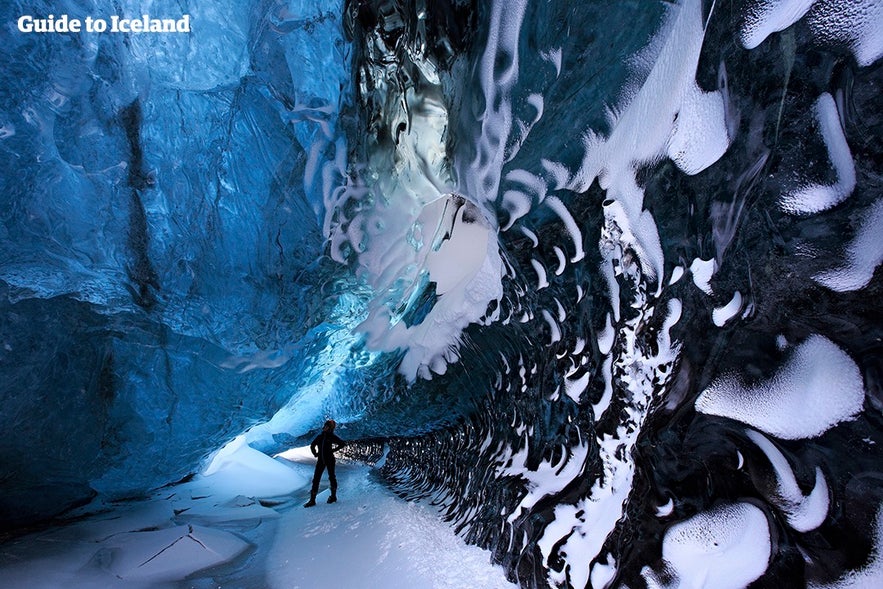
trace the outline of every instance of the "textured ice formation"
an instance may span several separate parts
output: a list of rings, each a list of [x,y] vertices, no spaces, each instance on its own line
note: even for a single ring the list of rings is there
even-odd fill
[[[719,327],[723,326],[742,309],[742,296],[740,292],[736,291],[730,301],[725,305],[723,307],[715,308],[712,313],[712,318],[715,325]]]
[[[818,41],[825,44],[844,45],[849,48],[860,66],[870,65],[883,54],[883,35],[880,28],[883,21],[883,5],[877,0],[755,0],[749,4],[740,34],[743,45],[749,49],[756,47],[766,39],[770,34],[784,30],[806,16],[806,20]]]
[[[697,258],[690,264],[690,269],[694,284],[701,290],[707,294],[712,296],[713,292],[709,282],[717,269],[717,265],[715,259],[704,260]]]
[[[817,40],[824,44],[845,45],[851,50],[859,66],[869,66],[879,59],[883,53],[883,4],[878,0],[817,0],[807,17],[808,22]]]
[[[831,583],[824,583],[810,582],[807,586],[811,589],[861,589],[877,587],[883,584],[883,509],[877,513],[874,529],[874,547],[868,563],[860,569],[847,572],[844,576]]]
[[[622,341],[616,357],[604,365],[605,370],[615,371],[622,384],[625,403],[624,417],[613,432],[598,435],[597,441],[603,473],[595,481],[588,496],[574,504],[560,504],[555,507],[554,520],[548,524],[537,544],[547,563],[554,555],[565,560],[567,566],[559,570],[551,569],[547,580],[554,585],[584,586],[593,575],[604,577],[611,571],[596,573],[590,563],[600,556],[605,542],[622,516],[625,503],[631,491],[635,470],[632,453],[657,387],[668,379],[671,366],[677,357],[679,346],[670,336],[670,330],[681,318],[681,303],[676,298],[669,301],[666,316],[656,338],[656,354],[652,355],[638,343],[636,335],[656,310],[639,290],[630,306],[639,312],[621,328]],[[612,386],[595,408],[597,421],[603,416],[612,395]],[[638,272],[633,265],[630,272]]]
[[[784,30],[802,18],[817,0],[760,0],[749,3],[748,7],[744,16],[745,21],[740,32],[740,36],[743,46],[748,49],[753,49],[762,43],[770,34]]]
[[[741,589],[757,579],[766,571],[772,550],[769,526],[766,516],[758,507],[749,503],[735,503],[722,505],[700,513],[687,520],[674,525],[666,531],[662,548],[662,557],[675,579],[667,581],[648,568],[643,571],[648,586],[655,589],[669,588],[694,589],[708,588],[723,589]]]
[[[883,201],[876,201],[864,214],[854,238],[846,247],[844,253],[845,263],[840,267],[818,273],[813,278],[819,283],[837,292],[846,292],[859,290],[867,286],[871,280],[877,267],[883,260],[883,241],[879,240],[880,233],[883,228]]]
[[[185,12],[171,1],[152,2],[151,14],[163,14],[163,18],[172,17],[179,18],[180,14],[189,13],[192,23],[198,23],[199,34],[187,35],[172,35],[138,34],[130,36],[131,53],[137,65],[146,67],[153,83],[178,90],[193,91],[212,91],[225,87],[237,85],[249,68],[248,38],[249,6],[240,4],[228,3],[212,3],[189,7]],[[121,17],[126,18],[140,18],[146,8],[138,1],[121,2]]]
[[[623,232],[625,242],[637,252],[650,278],[662,278],[663,257],[656,225],[651,213],[643,209],[644,192],[636,182],[636,167],[641,164],[655,163],[667,154],[685,173],[696,174],[716,162],[726,150],[730,142],[722,92],[703,93],[695,84],[695,74],[704,36],[701,2],[687,0],[671,12],[670,19],[662,28],[660,48],[646,79],[634,95],[628,99],[612,122],[612,130],[608,138],[602,138],[593,132],[587,134],[585,155],[582,166],[569,185],[575,191],[583,190],[596,178],[613,203],[605,207]]]
[[[783,439],[816,438],[839,423],[853,419],[863,410],[864,390],[862,377],[853,359],[835,344],[823,336],[814,335],[807,338],[792,351],[784,364],[768,379],[752,384],[744,383],[740,375],[726,375],[718,378],[700,394],[695,403],[697,412],[731,418]]]
[[[408,57],[409,72],[422,80],[420,84],[395,84],[395,76],[380,66],[398,60],[395,48],[387,46],[379,29],[364,31],[371,39],[370,52],[377,60],[365,69],[383,100],[374,102],[365,86],[360,88],[363,100],[378,104],[379,135],[388,134],[371,145],[367,161],[326,199],[326,228],[331,244],[331,256],[338,261],[353,264],[360,278],[374,291],[367,318],[358,326],[370,351],[403,353],[399,371],[410,381],[445,373],[449,364],[457,361],[461,331],[469,325],[481,322],[492,302],[500,300],[502,268],[496,237],[496,219],[482,207],[486,198],[497,198],[464,182],[459,187],[451,171],[446,150],[449,118],[438,65],[415,49]],[[395,28],[395,19],[377,24]]]
[[[864,361],[843,352],[871,349],[852,341],[854,316],[841,322],[809,311],[814,286],[793,256],[836,251],[823,223],[868,200],[860,185],[868,175],[866,139],[853,135],[857,120],[869,114],[868,82],[836,56],[836,75],[804,71],[816,50],[791,30],[753,53],[731,43],[745,3],[668,2],[662,25],[641,55],[629,55],[629,71],[615,70],[620,56],[607,58],[600,74],[584,69],[608,39],[587,22],[605,22],[587,3],[520,4],[504,19],[505,3],[496,3],[484,17],[489,43],[474,50],[473,74],[463,85],[459,131],[452,151],[458,192],[468,195],[493,226],[496,215],[503,270],[500,323],[475,324],[463,335],[471,354],[434,381],[451,383],[444,391],[470,388],[465,372],[485,371],[491,390],[483,411],[443,431],[388,441],[381,452],[385,475],[402,494],[433,498],[466,536],[496,548],[523,586],[641,586],[640,570],[649,563],[665,563],[647,577],[659,587],[744,586],[761,577],[772,586],[803,564],[781,565],[781,542],[773,542],[764,513],[775,513],[794,535],[840,525],[827,515],[843,481],[822,465],[798,464],[806,455],[783,457],[772,441],[733,450],[733,424],[713,428],[702,414],[681,410],[710,382],[696,409],[725,413],[776,437],[815,436],[857,416],[862,406]],[[799,137],[814,124],[828,169],[821,170],[820,192],[800,194],[805,212],[784,211],[781,202],[807,170],[791,169]],[[621,92],[602,96],[611,106],[606,121],[579,124],[595,83],[616,71]],[[769,376],[772,337],[805,333],[808,324],[818,333],[784,355],[784,364]],[[645,526],[648,515],[670,521],[688,518],[697,504],[706,509],[682,527],[707,532],[710,541],[688,539],[675,527],[662,539],[659,520]],[[809,3],[792,15],[781,2],[782,13],[756,16],[767,28],[754,43],[805,16]],[[728,490],[753,485],[751,504],[721,503]],[[587,33],[570,43],[547,23],[564,20]],[[745,477],[746,462],[759,457],[767,477]],[[597,249],[585,245],[584,261],[572,259],[581,245],[599,234]],[[489,92],[482,82],[495,74],[504,82]],[[586,130],[576,149],[570,128]],[[613,2],[601,13],[635,4]],[[843,429],[866,425],[859,417]],[[817,566],[807,549],[806,568]],[[715,553],[714,539],[729,544]],[[635,46],[648,44],[649,30]],[[844,307],[831,299],[824,308]],[[710,320],[727,330],[708,329]],[[562,46],[553,65],[549,55]]]
[[[556,461],[549,460],[541,462],[535,469],[527,469],[527,463],[531,443],[528,437],[523,448],[509,459],[504,467],[500,468],[498,472],[500,476],[517,476],[525,479],[527,486],[527,492],[516,507],[508,517],[508,521],[512,522],[525,512],[529,511],[536,503],[545,497],[554,495],[560,492],[575,478],[582,472],[585,467],[589,449],[588,442],[582,441],[576,445],[569,448],[563,448],[560,454],[560,460]]]
[[[837,181],[832,185],[808,185],[784,196],[780,201],[783,209],[791,213],[798,214],[817,213],[828,209],[838,204],[850,196],[855,187],[856,177],[852,156],[841,126],[841,120],[833,97],[826,92],[820,96],[814,107],[814,113],[831,162],[836,173]]]
[[[315,360],[302,354],[316,341],[305,334],[326,319],[317,291],[294,286],[293,277],[306,274],[333,285],[336,272],[322,264],[323,239],[315,208],[323,199],[304,187],[305,164],[315,133],[327,143],[322,126],[337,140],[334,122],[347,67],[329,47],[342,37],[339,18],[326,18],[321,31],[296,26],[285,31],[251,26],[274,19],[277,6],[216,2],[192,9],[199,35],[47,35],[17,39],[3,46],[4,75],[14,81],[2,90],[0,111],[14,122],[16,134],[3,140],[2,169],[19,168],[18,181],[3,183],[0,279],[4,323],[3,398],[11,410],[2,416],[5,429],[29,415],[27,429],[42,439],[37,445],[24,435],[29,460],[10,460],[19,451],[3,447],[3,479],[13,470],[17,497],[0,508],[5,517],[31,517],[16,502],[32,506],[40,518],[57,513],[97,492],[129,497],[189,475],[208,453],[284,404],[301,368]],[[181,13],[181,5],[170,2],[125,2],[114,6],[125,14]],[[325,86],[291,75],[307,59],[327,74]],[[298,99],[323,108],[322,121],[291,116]],[[75,10],[101,16],[108,6],[84,1]],[[43,507],[25,500],[35,484],[48,499]],[[36,9],[12,2],[2,6],[4,23],[14,11]],[[299,45],[297,63],[288,64],[285,47]],[[333,155],[331,147],[317,153],[317,166]],[[28,353],[34,337],[44,343]]]
[[[395,279],[396,291],[402,282],[413,281],[403,293],[408,296],[391,311],[387,291],[381,291],[371,305],[368,317],[357,329],[366,334],[368,346],[376,351],[392,351],[400,349],[406,351],[398,369],[411,381],[418,375],[429,380],[432,372],[443,375],[446,365],[458,359],[456,350],[462,330],[472,323],[480,322],[490,303],[501,296],[502,265],[494,232],[475,206],[456,196],[451,196],[434,203],[436,211],[422,215],[415,224],[421,232],[421,247],[413,259],[407,243],[391,244],[384,254],[394,261],[384,271],[381,280]],[[435,295],[426,304],[429,309],[410,321],[403,316],[414,313],[418,301],[430,284],[435,285]]]
[[[493,2],[490,11],[490,19],[487,40],[479,61],[479,81],[484,101],[483,110],[479,118],[479,126],[474,137],[476,155],[473,160],[465,164],[458,174],[461,191],[482,202],[497,200],[504,160],[513,156],[507,152],[506,144],[513,126],[512,99],[511,93],[519,78],[519,40],[527,3],[523,0],[517,0],[508,3]]]
[[[770,498],[771,502],[778,505],[784,513],[789,525],[797,531],[807,532],[819,527],[827,517],[829,504],[829,487],[820,468],[816,467],[814,485],[809,495],[805,496],[798,485],[791,467],[785,457],[770,440],[756,431],[748,430],[747,435],[766,455],[775,471],[777,479],[777,486],[774,493]]]

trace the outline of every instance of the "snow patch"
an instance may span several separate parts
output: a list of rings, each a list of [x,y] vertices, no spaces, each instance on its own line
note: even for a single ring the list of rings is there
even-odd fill
[[[582,245],[582,234],[576,222],[566,207],[561,200],[554,196],[549,196],[546,201],[546,205],[554,211],[563,222],[568,233],[571,238],[574,248],[574,254],[570,261],[575,263],[583,259],[585,255]]]
[[[710,280],[717,269],[717,265],[715,259],[703,260],[697,257],[691,264],[690,269],[693,279],[694,284],[702,291],[709,295],[713,295],[713,290],[710,285]]]
[[[502,207],[508,214],[508,220],[506,224],[501,227],[501,231],[508,231],[516,221],[528,213],[531,207],[531,199],[521,191],[513,190],[506,190],[502,196]]]
[[[246,434],[237,437],[216,452],[205,471],[190,484],[196,487],[205,488],[215,495],[243,495],[266,498],[289,494],[305,485],[307,480],[285,465],[261,452],[246,445]]]
[[[786,458],[771,441],[757,431],[747,430],[747,435],[765,454],[776,472],[777,482],[776,492],[768,499],[783,511],[790,526],[797,531],[806,532],[816,529],[823,523],[827,516],[829,505],[829,493],[827,483],[821,469],[817,467],[814,487],[808,496],[804,496],[797,482],[792,469]]]
[[[553,250],[558,260],[558,266],[554,272],[556,276],[560,276],[566,268],[566,257],[563,250],[558,246],[554,246]]]
[[[590,578],[592,587],[601,589],[609,587],[615,577],[617,570],[615,558],[611,555],[607,555],[606,562],[597,562],[592,566]]]
[[[550,345],[561,340],[561,332],[560,328],[557,323],[553,317],[547,310],[543,309],[542,314],[550,329],[551,333]]]
[[[672,134],[667,153],[670,159],[686,174],[695,175],[712,165],[726,152],[730,143],[726,122],[725,107],[725,100],[722,92],[716,91],[705,93],[694,83],[688,87]]]
[[[615,332],[611,323],[611,319],[609,314],[607,314],[605,320],[605,326],[602,331],[598,334],[597,339],[599,350],[602,355],[606,355],[610,353],[614,342]]]
[[[572,399],[575,403],[579,403],[580,397],[581,395],[586,389],[590,380],[590,373],[586,372],[579,378],[575,380],[565,378],[565,392],[568,397]]]
[[[771,34],[786,29],[805,16],[808,24],[816,40],[824,44],[843,44],[850,48],[859,65],[863,67],[874,63],[883,53],[883,3],[878,0],[756,0],[748,8],[740,35],[743,46],[748,49],[756,48]]]
[[[879,238],[883,230],[883,199],[872,205],[866,212],[855,237],[846,248],[846,261],[842,267],[822,272],[812,277],[815,281],[832,290],[839,292],[846,292],[859,290],[867,286],[871,280],[877,267],[883,260],[883,241]]]
[[[781,31],[791,26],[803,17],[816,0],[773,0],[753,3],[746,12],[745,19],[740,35],[742,45],[747,49],[753,49],[760,45],[770,34]]]
[[[769,380],[751,385],[744,384],[739,375],[728,375],[718,378],[700,394],[695,404],[696,410],[705,414],[730,418],[752,426],[766,433],[782,439],[801,439],[819,436],[839,423],[853,419],[862,411],[864,400],[863,381],[857,365],[843,350],[822,335],[812,335],[795,349],[786,363]]]
[[[604,361],[602,365],[602,375],[604,379],[604,390],[601,397],[597,403],[593,404],[594,420],[598,422],[610,406],[613,394],[612,370],[613,356],[608,356]]]
[[[671,277],[669,281],[669,285],[673,285],[679,281],[683,276],[685,272],[684,268],[681,265],[674,267]]]
[[[845,44],[850,48],[859,66],[863,67],[871,65],[883,55],[883,3],[879,0],[817,0],[807,17],[808,24],[817,40],[827,44]]]
[[[672,583],[663,582],[652,569],[646,567],[641,571],[650,588],[693,589],[707,588],[724,589],[742,589],[761,576],[767,569],[772,549],[768,522],[763,512],[757,507],[748,503],[736,503],[716,507],[670,527],[663,538],[662,557],[675,577]]]
[[[531,264],[535,271],[537,275],[537,285],[536,289],[540,290],[549,286],[545,269],[541,263],[537,260],[535,258],[531,258]]]
[[[842,202],[852,194],[856,184],[856,175],[853,159],[841,125],[840,117],[833,97],[827,92],[819,97],[814,106],[814,113],[831,162],[836,172],[837,180],[833,185],[810,185],[783,196],[780,201],[781,209],[793,214],[806,214],[817,213],[831,208]]]
[[[648,277],[661,283],[664,259],[655,222],[649,211],[643,210],[644,191],[636,181],[637,167],[658,162],[667,154],[684,173],[695,174],[715,163],[730,145],[725,105],[726,99],[722,91],[702,92],[694,81],[704,38],[704,25],[701,1],[685,0],[672,9],[653,44],[660,48],[644,82],[612,119],[610,135],[605,139],[590,129],[585,136],[585,153],[581,167],[566,185],[571,191],[584,192],[596,178],[610,201],[605,208],[605,215],[613,215],[624,236],[621,241],[635,250]]]
[[[732,298],[725,306],[716,308],[712,311],[712,316],[714,324],[719,327],[723,326],[742,309],[742,297],[739,291],[736,290]]]
[[[674,502],[672,498],[668,498],[670,499],[663,505],[657,506],[656,511],[657,517],[666,517],[672,514],[674,510]]]

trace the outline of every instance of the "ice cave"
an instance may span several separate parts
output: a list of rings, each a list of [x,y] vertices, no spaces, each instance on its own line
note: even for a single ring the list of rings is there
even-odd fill
[[[533,589],[879,589],[883,578],[883,276],[883,0],[6,0],[0,4],[0,582],[3,588]],[[312,509],[304,509],[315,461],[307,447],[328,418],[348,445],[338,453],[339,502],[330,505],[326,479]]]

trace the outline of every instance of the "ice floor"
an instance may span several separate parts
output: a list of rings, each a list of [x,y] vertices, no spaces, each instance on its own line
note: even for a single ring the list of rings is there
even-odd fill
[[[149,587],[306,589],[336,587],[375,589],[448,588],[492,589],[510,587],[501,567],[490,565],[490,553],[466,544],[426,505],[403,501],[375,481],[368,466],[338,462],[339,503],[328,505],[327,477],[315,508],[303,508],[314,463],[296,452],[274,460],[244,446],[216,463],[198,480],[163,490],[152,498],[135,504],[107,506],[107,511],[0,545],[0,578],[5,589],[74,588],[136,588]]]

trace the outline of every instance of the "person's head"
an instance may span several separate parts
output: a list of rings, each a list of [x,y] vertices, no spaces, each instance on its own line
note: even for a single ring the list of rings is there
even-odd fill
[[[329,432],[333,432],[336,426],[336,422],[330,419],[325,422],[323,427],[323,431]]]

